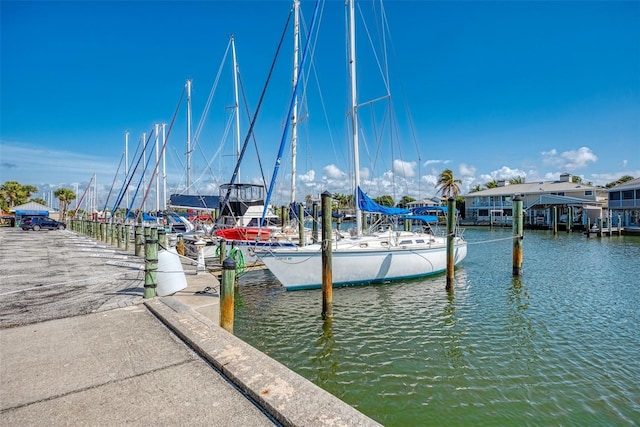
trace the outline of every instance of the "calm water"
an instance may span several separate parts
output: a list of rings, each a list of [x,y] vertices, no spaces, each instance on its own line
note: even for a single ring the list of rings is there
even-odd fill
[[[468,229],[464,234],[470,244],[467,258],[456,272],[456,286],[452,296],[445,291],[445,276],[391,284],[333,289],[334,318],[329,323],[321,320],[321,290],[286,292],[267,271],[248,273],[240,279],[240,292],[236,299],[235,330],[236,335],[386,426],[463,425],[596,425],[603,426],[640,424],[640,238],[625,237],[587,238],[578,233],[553,235],[547,232],[526,232],[524,243],[524,276],[520,279],[511,278],[511,240],[497,240],[511,235],[511,230]]]

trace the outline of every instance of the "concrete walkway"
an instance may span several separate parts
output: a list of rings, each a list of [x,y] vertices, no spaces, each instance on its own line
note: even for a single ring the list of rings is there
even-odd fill
[[[32,232],[0,227],[0,425],[168,425],[251,426],[274,425],[315,426],[371,426],[379,424],[242,341],[218,326],[219,304],[216,277],[207,273],[196,275],[194,266],[185,263],[188,287],[172,296],[143,300],[143,275],[131,265],[144,261],[120,249],[92,241],[71,231]],[[112,256],[126,257],[117,265]]]

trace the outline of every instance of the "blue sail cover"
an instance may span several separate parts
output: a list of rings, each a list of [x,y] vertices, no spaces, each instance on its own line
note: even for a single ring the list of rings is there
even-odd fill
[[[386,215],[405,215],[410,213],[410,210],[401,208],[389,207],[383,206],[377,203],[371,199],[358,186],[357,191],[358,199],[358,203],[360,210],[367,212],[374,213],[378,213]]]

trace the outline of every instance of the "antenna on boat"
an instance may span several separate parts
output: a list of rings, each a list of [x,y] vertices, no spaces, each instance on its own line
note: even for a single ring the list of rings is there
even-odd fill
[[[236,58],[236,54],[234,38],[233,34],[230,34],[231,41],[233,64],[234,88],[235,115],[236,137],[236,162],[238,162],[240,157],[241,144],[240,139],[240,119],[239,108],[238,85],[238,67]],[[237,173],[241,176],[239,168]]]

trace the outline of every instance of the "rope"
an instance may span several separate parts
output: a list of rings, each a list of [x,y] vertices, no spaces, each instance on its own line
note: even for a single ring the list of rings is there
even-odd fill
[[[511,240],[515,238],[524,238],[524,236],[522,235],[512,235],[514,236],[503,238],[499,238],[490,240],[474,242],[467,242],[467,245],[496,242],[498,241]]]

